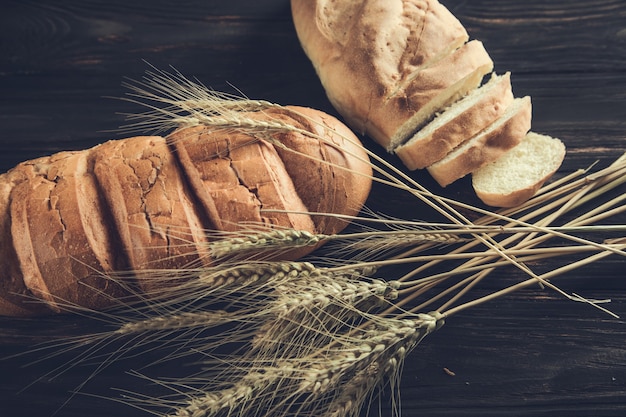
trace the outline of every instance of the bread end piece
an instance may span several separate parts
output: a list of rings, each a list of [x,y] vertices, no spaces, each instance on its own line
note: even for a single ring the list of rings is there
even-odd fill
[[[472,184],[477,196],[487,205],[497,207],[516,207],[534,196],[544,183],[559,169],[566,154],[566,147],[560,139],[533,132],[529,132],[520,144],[495,161],[488,164],[476,171],[472,175]]]

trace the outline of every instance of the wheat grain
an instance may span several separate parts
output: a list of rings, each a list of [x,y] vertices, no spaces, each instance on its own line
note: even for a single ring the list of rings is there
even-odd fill
[[[216,303],[223,303],[227,300],[235,300],[237,293],[247,292],[252,300],[252,294],[262,295],[260,293],[271,291],[272,285],[278,285],[284,281],[303,277],[315,273],[317,267],[308,262],[277,261],[271,262],[250,260],[245,262],[225,262],[216,266],[186,269],[159,271],[152,270],[138,272],[132,279],[152,280],[155,291],[138,291],[127,285],[132,296],[127,300],[120,300],[123,308],[138,311],[146,310],[162,314],[167,314],[169,309],[193,308],[197,309],[210,306]],[[127,281],[128,277],[108,277],[116,283]],[[175,276],[175,283],[171,283]]]
[[[227,311],[212,311],[208,312],[185,312],[178,314],[166,316],[158,316],[150,319],[124,324],[114,332],[121,335],[133,333],[139,333],[153,331],[179,330],[194,327],[198,327],[209,328],[229,321],[229,317]]]
[[[378,279],[364,280],[360,271],[347,271],[340,273],[325,273],[323,269],[318,273],[311,276],[311,280],[297,282],[288,282],[276,288],[277,297],[274,303],[274,318],[259,328],[252,343],[255,350],[264,355],[279,355],[284,358],[311,352],[331,342],[335,331],[340,328],[351,327],[362,318],[364,313],[388,304],[397,297],[397,290],[393,283],[388,283]]]
[[[258,253],[267,252],[278,252],[284,250],[317,245],[326,238],[326,235],[316,234],[300,230],[289,229],[285,230],[275,230],[264,232],[247,234],[242,236],[222,239],[209,243],[209,250],[212,257],[217,260],[238,255],[248,255],[252,252]]]
[[[223,411],[227,414],[243,414],[252,410],[267,410],[267,416],[298,415],[309,408],[323,415],[346,415],[353,413],[358,403],[363,403],[363,398],[357,399],[359,392],[353,389],[363,388],[365,383],[368,390],[382,383],[385,377],[399,370],[399,365],[406,355],[421,339],[441,325],[441,316],[424,314],[412,320],[375,319],[375,324],[358,330],[350,329],[327,348],[288,359],[260,355],[256,352],[250,363],[242,359],[241,364],[249,363],[247,371],[228,387],[192,398],[169,415],[183,417],[205,417],[217,415]],[[383,371],[374,373],[374,369]]]
[[[142,113],[126,114],[128,120],[134,122],[123,127],[127,131],[142,131],[151,130],[158,134],[182,126],[205,124],[220,126],[231,129],[236,126],[239,119],[233,116],[239,113],[262,111],[277,105],[263,100],[252,100],[211,90],[198,81],[190,80],[177,71],[170,73],[154,68],[148,71],[141,81],[129,80],[123,85],[130,91],[124,100],[146,107],[148,110]]]
[[[216,392],[211,392],[197,398],[190,400],[188,405],[177,409],[174,413],[168,415],[179,417],[206,417],[216,415],[223,409],[228,409],[233,415],[238,408],[245,408],[245,404],[253,399],[261,391],[272,385],[272,381],[278,378],[280,374],[272,371],[271,369],[264,369],[263,372],[253,372],[245,376],[239,381],[235,383],[229,388]]]

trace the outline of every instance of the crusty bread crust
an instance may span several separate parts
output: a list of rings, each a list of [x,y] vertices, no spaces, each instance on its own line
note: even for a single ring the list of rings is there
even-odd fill
[[[389,0],[349,1],[338,4],[324,0],[292,0],[292,9],[295,26],[302,45],[312,62],[332,104],[354,130],[362,134],[367,134],[387,149],[395,147],[436,112],[478,85],[484,75],[492,70],[493,64],[482,43],[475,41],[465,44],[467,33],[458,20],[437,0]],[[456,92],[451,86],[459,87]]]
[[[10,195],[11,235],[1,237],[5,244],[13,247],[16,255],[9,259],[19,269],[24,285],[33,296],[46,302],[46,307],[60,312],[58,305],[61,300],[65,303],[72,304],[89,292],[90,303],[96,308],[109,303],[111,298],[125,293],[120,288],[104,280],[92,280],[97,273],[107,273],[125,266],[120,260],[124,258],[122,251],[111,251],[110,241],[107,237],[109,232],[99,224],[94,229],[94,223],[103,218],[98,189],[93,186],[93,178],[87,173],[85,155],[81,152],[62,152],[57,154],[20,164],[8,174],[15,177]],[[44,304],[21,299],[21,305],[29,308],[43,308]],[[55,281],[45,280],[51,273],[59,277]]]
[[[334,117],[313,109],[293,106],[289,106],[248,114],[250,118],[285,123],[299,128],[301,132],[284,132],[275,134],[273,139],[278,145],[259,140],[243,132],[225,132],[202,126],[178,130],[167,138],[175,149],[189,183],[211,217],[210,221],[221,230],[237,230],[242,219],[259,224],[275,224],[318,233],[334,234],[343,229],[347,223],[318,216],[312,221],[309,212],[355,215],[360,209],[370,192],[372,171],[367,153],[352,131]]]
[[[20,164],[12,170],[0,175],[0,271],[2,271],[2,279],[0,279],[0,314],[23,316],[35,315],[49,310],[43,304],[35,302],[33,293],[25,284],[21,265],[16,261],[17,255],[12,241],[11,230],[12,225],[11,216],[11,194],[15,186],[30,176],[30,169],[24,164]],[[48,157],[35,159],[31,162],[35,164],[47,161]]]
[[[310,213],[331,213],[340,208],[342,213],[351,216],[358,214],[371,189],[372,167],[365,149],[349,128],[334,117],[314,109],[294,106],[266,111],[264,117],[270,116],[301,127],[312,135],[296,133],[280,135],[277,139],[285,146],[275,146],[276,151],[280,158],[289,177],[298,179],[294,183],[295,189]],[[322,215],[316,216],[312,216],[316,229],[319,233],[330,234],[338,233],[347,226],[348,220]]]
[[[176,160],[164,138],[156,136],[142,136],[127,139],[107,142],[92,149],[90,153],[94,174],[112,216],[113,229],[117,234],[128,262],[128,267],[133,270],[160,269],[171,269],[197,263],[206,240],[202,231],[204,225],[180,171]],[[142,290],[148,293],[155,288],[152,279],[138,279],[137,283]]]
[[[489,83],[473,92],[442,113],[429,124],[419,131],[408,141],[395,149],[395,152],[408,169],[412,170],[425,168],[444,158],[450,152],[466,140],[474,136],[497,120],[514,100],[510,80],[510,73],[498,77],[494,74]],[[465,101],[471,103],[471,107],[466,107]]]
[[[190,179],[193,193],[198,196],[202,204],[209,202],[215,210],[210,220],[220,230],[234,231],[240,229],[242,221],[259,224],[289,226],[301,230],[314,231],[313,224],[305,213],[306,208],[297,194],[291,179],[287,177],[282,164],[271,144],[261,141],[242,132],[226,132],[202,126],[178,130],[168,138],[178,154],[186,157],[181,159],[181,165],[186,177]],[[288,211],[284,213],[262,213],[262,209]]]
[[[536,194],[546,180],[552,176],[557,171],[552,171],[541,180],[536,183],[520,189],[508,194],[501,194],[485,192],[479,189],[475,189],[476,194],[481,201],[488,206],[505,208],[518,206],[529,199]]]
[[[375,66],[371,71],[379,73],[381,78],[389,82],[402,84],[401,80],[405,80],[426,63],[434,62],[467,42],[469,37],[464,27],[445,7],[435,0],[369,0],[363,1],[349,0],[345,1],[321,0],[291,0],[292,16],[298,36],[306,53],[316,68],[326,65],[327,61],[335,59],[344,52],[350,51],[351,56],[345,58],[355,63],[364,63],[368,61]]]
[[[504,116],[484,131],[465,142],[446,157],[427,168],[432,177],[443,187],[444,187],[472,172],[484,165],[495,160],[507,151],[520,143],[531,127],[532,109],[530,96],[519,99],[516,99]]]

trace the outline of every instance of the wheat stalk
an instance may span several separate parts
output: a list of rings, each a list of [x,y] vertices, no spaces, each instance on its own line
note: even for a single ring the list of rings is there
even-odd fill
[[[295,230],[279,230],[281,229],[264,232],[249,233],[247,234],[239,233],[239,236],[216,240],[210,243],[208,247],[211,257],[217,260],[238,255],[249,256],[252,252],[256,253],[267,252],[275,253],[285,250],[310,246],[314,246],[327,239],[327,236],[320,234],[314,234],[307,231]]]

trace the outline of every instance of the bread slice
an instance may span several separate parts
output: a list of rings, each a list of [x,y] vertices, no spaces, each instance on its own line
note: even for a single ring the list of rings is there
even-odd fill
[[[410,82],[392,95],[377,103],[369,110],[366,131],[381,144],[385,145],[387,150],[391,151],[406,141],[420,128],[432,119],[438,113],[480,86],[485,76],[493,70],[493,63],[481,41],[472,40],[436,63],[420,70],[411,76]]]
[[[467,139],[480,132],[499,118],[514,99],[511,86],[510,72],[503,75],[499,76],[494,73],[489,81],[481,87],[474,90],[441,113],[433,120],[414,135],[410,140],[396,148],[395,152],[409,170],[424,169],[441,159]]]
[[[529,199],[537,192],[547,179],[555,173],[561,165],[566,153],[565,145],[560,139],[533,132],[529,132],[521,143],[496,160],[480,168],[472,174],[472,185],[478,197],[487,205],[498,207],[514,207]]]
[[[37,302],[34,295],[24,282],[24,274],[20,264],[16,261],[17,255],[11,231],[12,225],[16,221],[11,218],[12,194],[13,189],[21,183],[35,175],[31,166],[40,163],[46,163],[49,157],[34,159],[32,165],[23,163],[5,173],[0,175],[0,268],[2,275],[0,282],[0,315],[11,316],[25,316],[36,315],[51,311],[43,303]]]
[[[481,132],[463,143],[439,161],[427,167],[428,171],[439,184],[444,187],[474,171],[484,165],[497,159],[507,151],[519,144],[530,129],[532,114],[531,98],[527,97],[515,99],[498,120]]]
[[[138,136],[122,140],[105,142],[90,150],[90,158],[96,180],[103,198],[111,212],[113,228],[118,234],[121,248],[127,257],[130,270],[157,270],[178,268],[192,264],[197,265],[207,238],[201,231],[204,225],[199,209],[187,188],[187,184],[165,139],[158,136]],[[162,281],[146,278],[143,274],[136,284],[148,295],[155,285],[163,285]]]

